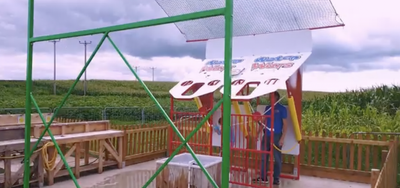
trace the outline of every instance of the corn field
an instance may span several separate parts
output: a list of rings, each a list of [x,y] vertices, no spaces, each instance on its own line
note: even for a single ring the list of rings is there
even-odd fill
[[[306,131],[331,132],[343,133],[362,132],[400,132],[400,86],[380,86],[374,88],[351,91],[344,93],[331,94],[308,101],[303,104],[303,129]]]

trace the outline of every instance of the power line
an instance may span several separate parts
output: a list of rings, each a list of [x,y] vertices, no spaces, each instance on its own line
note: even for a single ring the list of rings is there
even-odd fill
[[[54,95],[58,94],[56,92],[56,43],[61,41],[59,40],[61,39],[56,39],[58,40],[52,40],[48,42],[52,42],[53,44],[53,49],[54,53],[53,51],[54,59],[53,61],[54,65],[54,71],[53,76],[54,76],[53,80],[54,78],[53,83],[53,91]]]
[[[79,41],[79,44],[83,44],[84,46],[84,65],[86,64],[87,60],[87,45],[89,45],[93,42],[91,41],[87,42],[86,40],[83,42]],[[88,70],[85,70],[84,75],[84,96],[86,96],[87,90],[87,73],[86,71]]]

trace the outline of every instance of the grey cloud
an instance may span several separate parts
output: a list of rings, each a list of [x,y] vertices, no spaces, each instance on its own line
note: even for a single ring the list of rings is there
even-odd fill
[[[313,53],[307,62],[308,64],[321,65],[327,64],[336,67],[330,71],[337,71],[339,67],[339,69],[343,68],[343,70],[354,71],[354,64],[357,64],[358,70],[375,69],[379,67],[379,63],[375,66],[365,65],[362,64],[369,64],[374,62],[378,62],[387,58],[400,56],[400,40],[396,41],[398,42],[393,42],[390,46],[374,45],[366,45],[359,49],[353,49],[346,46],[346,44],[336,43],[320,43],[314,44]],[[394,36],[385,36],[385,39],[397,38]],[[374,36],[371,36],[370,40],[374,40]],[[328,70],[330,68],[325,68]]]
[[[36,2],[35,11],[35,36],[45,35],[93,28],[157,18],[166,16],[162,10],[154,0],[120,0],[116,1],[108,0],[88,0],[84,1],[72,0],[44,0]],[[166,25],[114,33],[111,34],[112,38],[125,53],[146,59],[159,56],[167,56],[176,57],[189,56],[202,59],[205,53],[205,44],[200,42],[192,43],[186,43],[184,37],[173,24]],[[388,45],[371,44],[363,46],[361,49],[352,49],[341,43],[329,43],[320,41],[314,45],[314,52],[307,63],[313,65],[321,65],[326,64],[334,66],[322,67],[321,70],[353,70],[355,67],[350,65],[355,63],[359,64],[358,69],[370,69],[375,67],[367,66],[362,66],[361,64],[375,62],[388,57],[400,56],[400,38],[393,35],[384,35],[370,34],[370,39],[390,40]],[[12,1],[0,1],[0,48],[5,48],[24,53],[26,48],[26,39],[27,1],[19,0]],[[83,46],[79,44],[79,40],[90,40],[93,42],[89,47],[89,51],[93,50],[101,36],[89,36],[80,38],[66,39],[57,44],[58,53],[83,53]],[[35,52],[47,52],[52,53],[52,46],[49,42],[35,43]],[[112,48],[106,41],[101,50],[111,50]]]
[[[83,2],[62,0],[58,1],[40,1],[36,2],[35,11],[35,36],[39,36],[88,29],[132,22],[162,17],[166,16],[162,10],[153,0],[140,0],[130,1],[126,0],[114,1],[81,1]],[[203,58],[205,52],[204,47],[205,43],[186,43],[184,38],[173,24],[121,32],[113,33],[113,38],[122,50],[132,55],[147,59],[159,56],[171,56],[175,57],[190,56],[196,58]],[[6,26],[0,26],[0,42],[1,46],[14,49],[14,51],[25,52],[26,47],[27,13],[27,2],[18,1],[17,3],[0,6],[0,15],[5,21],[0,21],[0,25],[11,24],[16,30],[4,28]],[[63,40],[58,44],[58,53],[78,53],[82,51],[83,47],[79,45],[78,40],[93,40],[92,50],[100,37],[98,36],[90,36],[86,37],[76,38]],[[52,45],[48,43],[43,42],[35,44],[35,52],[52,52]],[[11,16],[11,12],[15,12],[16,16]],[[109,45],[101,48],[110,49]]]

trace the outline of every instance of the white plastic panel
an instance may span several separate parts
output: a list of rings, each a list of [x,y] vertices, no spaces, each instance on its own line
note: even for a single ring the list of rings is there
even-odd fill
[[[243,79],[242,84],[232,85],[232,99],[251,99],[277,90],[306,60],[310,56],[312,48],[312,36],[311,31],[307,30],[296,31],[252,36],[234,37],[233,42],[232,80]],[[204,65],[199,72],[194,72],[190,77],[185,79],[173,87],[170,92],[173,97],[179,99],[190,99],[214,92],[218,89],[223,86],[224,68],[224,39],[214,39],[207,41],[206,52],[206,60],[203,61]],[[248,96],[238,96],[236,95],[248,82],[260,82],[260,85]],[[203,86],[191,95],[182,95],[191,85],[180,85],[186,81],[192,81],[192,84],[199,83],[204,83]],[[223,92],[223,88],[219,91]]]
[[[309,52],[302,52],[304,53],[282,54],[275,54],[246,58],[246,67],[242,74],[233,79],[232,78],[231,95],[231,99],[240,99],[244,100],[251,99],[268,94],[275,91],[286,82],[287,79],[297,71],[308,58],[312,54]],[[248,83],[252,83],[256,82],[260,83],[253,91],[250,95],[244,96],[237,95],[240,90]],[[219,91],[223,94],[223,88]]]
[[[219,89],[223,85],[224,69],[224,60],[218,59],[209,59],[204,61],[204,65],[199,72],[195,72],[188,78],[180,82],[176,85],[170,90],[170,94],[175,98],[180,99],[190,99],[214,92]],[[233,77],[240,75],[244,72],[246,67],[248,67],[249,62],[245,61],[251,61],[251,59],[238,58],[232,61],[232,73]],[[204,85],[191,95],[182,95],[188,89],[195,83],[204,83]],[[191,81],[191,84],[186,83]]]
[[[231,126],[231,130],[233,129],[235,132],[235,138],[234,147],[237,148],[246,149],[247,147],[247,140],[244,133],[240,130],[242,129],[239,127],[244,125],[240,125],[239,122],[238,116],[234,117],[231,117],[231,121],[232,125]],[[215,146],[221,147],[221,135],[218,135],[214,130],[212,133],[212,145]],[[213,120],[214,124],[217,124],[218,120],[222,117],[221,110],[219,109],[213,113]],[[243,105],[239,105],[242,114],[244,114],[244,109]],[[234,110],[233,105],[231,111],[232,114],[236,114]],[[214,105],[216,104],[215,102]]]
[[[233,44],[232,52],[234,58],[250,56],[260,56],[266,54],[284,54],[289,53],[308,52],[312,52],[312,32],[309,30],[299,30],[301,31],[296,31],[276,33],[259,35],[252,36],[234,37],[232,42]],[[222,38],[220,39],[211,39],[207,41],[206,46],[206,59],[224,58],[224,39]]]

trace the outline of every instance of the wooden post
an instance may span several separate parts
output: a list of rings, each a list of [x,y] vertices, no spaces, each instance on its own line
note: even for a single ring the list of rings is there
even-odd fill
[[[12,173],[11,168],[12,164],[11,163],[11,159],[8,157],[11,157],[11,150],[8,150],[4,152],[5,159],[4,160],[4,187],[7,188],[11,188],[12,186]]]
[[[383,168],[384,163],[385,164],[388,153],[388,150],[382,150],[381,156],[382,158],[381,157],[382,162],[381,160],[381,165]]]
[[[124,163],[125,158],[124,155],[125,157],[123,150],[124,150],[123,147],[124,149],[123,144],[124,146],[123,142],[124,140],[125,134],[124,137],[118,137],[117,141],[118,143],[118,145],[117,150],[119,155],[119,159],[114,159],[117,160],[121,161],[122,162],[118,162],[118,168],[120,169],[124,167],[125,165],[125,161]]]
[[[78,142],[73,144],[77,145],[76,146],[75,153],[75,163],[74,174],[77,179],[80,178],[80,169],[81,149],[82,142]]]
[[[103,162],[104,158],[103,159],[104,151],[104,145],[105,141],[106,140],[103,139],[99,140],[99,154],[98,158],[99,156],[98,161],[98,172],[100,175],[103,171],[103,164],[104,160]]]
[[[375,188],[376,184],[377,183],[380,172],[380,170],[378,169],[372,169],[371,172],[371,182],[370,182],[371,184],[371,188]]]

